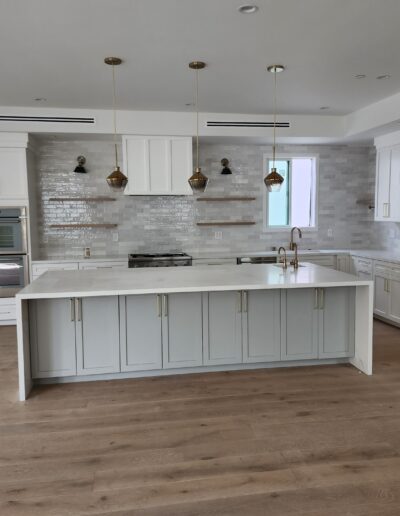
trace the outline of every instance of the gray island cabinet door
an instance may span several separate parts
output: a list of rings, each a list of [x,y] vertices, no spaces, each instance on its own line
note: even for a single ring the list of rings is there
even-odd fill
[[[205,365],[234,364],[242,363],[242,346],[241,325],[242,312],[241,292],[235,291],[223,291],[221,292],[210,292],[204,295],[204,316],[203,320],[204,348],[204,361]]]
[[[314,359],[318,357],[318,319],[319,315],[318,304],[318,289],[310,288],[295,288],[282,291],[281,302],[282,311],[281,326],[282,343],[281,348],[281,360],[299,360]]]
[[[203,349],[202,326],[203,312],[202,293],[180,293],[176,294],[162,295],[162,330],[163,352],[163,367],[167,368],[194,367],[203,365]]]
[[[59,377],[76,375],[76,358],[75,335],[74,306],[74,299],[48,299],[29,301],[30,334],[32,343],[32,374],[33,378]]]
[[[105,296],[103,297],[97,297],[77,298],[76,309],[76,334],[77,356],[77,375],[83,375],[120,372],[119,349],[119,309],[118,296]]]
[[[319,358],[337,358],[354,356],[355,336],[355,287],[332,287],[330,288],[320,289],[319,342]]]
[[[280,360],[280,346],[281,320],[280,313],[281,309],[280,304],[280,290],[256,290],[252,291],[243,292],[244,297],[242,306],[243,316],[242,320],[243,340],[243,362],[247,363],[276,361]]]
[[[120,296],[121,353],[121,371],[128,371],[153,370],[162,368],[161,297],[154,294]]]

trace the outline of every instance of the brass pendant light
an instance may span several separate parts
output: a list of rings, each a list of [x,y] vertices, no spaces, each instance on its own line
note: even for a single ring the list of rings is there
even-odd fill
[[[204,192],[207,186],[209,179],[201,172],[201,168],[199,166],[199,118],[198,95],[198,71],[205,68],[206,63],[199,61],[194,61],[189,63],[189,68],[196,71],[196,80],[195,85],[196,89],[195,93],[196,115],[196,165],[195,170],[193,174],[188,181],[190,186],[194,192]]]
[[[276,105],[277,81],[277,73],[283,72],[286,68],[282,65],[272,65],[267,67],[267,71],[274,74],[274,115],[273,138],[273,166],[270,173],[264,178],[264,182],[269,192],[278,192],[280,189],[284,179],[277,171],[275,164],[276,158],[276,125],[277,109]]]
[[[115,66],[121,65],[122,61],[119,57],[106,57],[104,60],[105,64],[112,66],[113,92],[113,114],[114,136],[115,158],[115,168],[113,172],[106,178],[106,180],[110,188],[116,190],[122,190],[127,186],[128,178],[121,172],[118,161],[117,137],[116,118],[116,97],[115,74]]]

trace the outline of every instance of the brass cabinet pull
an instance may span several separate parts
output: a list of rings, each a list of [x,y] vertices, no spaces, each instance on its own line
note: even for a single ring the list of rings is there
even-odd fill
[[[384,292],[387,292],[387,280],[388,279],[384,278]]]
[[[162,314],[161,309],[161,297],[158,293],[156,297],[157,298],[156,303],[157,301],[157,316],[160,317],[161,317]]]
[[[314,305],[314,309],[318,309],[319,307],[319,294],[318,290],[320,289],[315,288],[314,291],[315,289]]]
[[[237,308],[238,313],[241,313],[242,311],[242,294],[239,290],[237,293],[237,304],[238,310]]]
[[[383,206],[383,217],[389,217],[389,213],[390,203],[384,203]]]
[[[164,294],[163,297],[163,308],[164,316],[168,317],[168,304],[167,295]]]
[[[391,280],[387,279],[387,291],[389,294],[390,290],[390,281]]]
[[[75,298],[75,311],[77,314],[77,319],[76,319],[79,323],[82,319],[82,300],[79,298]]]
[[[324,289],[322,288],[318,290],[320,290],[320,298],[319,309],[322,310],[324,309]]]
[[[243,310],[246,314],[248,310],[248,293],[247,291],[243,291]]]
[[[71,322],[74,322],[75,320],[75,303],[73,298],[70,298],[70,318]]]

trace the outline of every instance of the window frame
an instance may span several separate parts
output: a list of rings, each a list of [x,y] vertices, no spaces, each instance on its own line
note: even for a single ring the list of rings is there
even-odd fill
[[[318,211],[319,177],[319,155],[312,153],[286,153],[280,154],[280,153],[275,157],[276,161],[282,160],[283,161],[291,160],[298,158],[306,158],[313,159],[315,164],[315,189],[314,196],[315,202],[314,225],[300,228],[304,232],[318,232]],[[263,184],[263,232],[269,233],[270,232],[281,232],[291,228],[291,225],[285,226],[268,226],[268,199],[269,197],[267,188]],[[263,178],[268,172],[268,164],[273,158],[272,153],[263,153]],[[291,201],[289,198],[289,211],[290,225],[291,223]],[[290,184],[292,180],[291,170],[292,166],[290,162]]]

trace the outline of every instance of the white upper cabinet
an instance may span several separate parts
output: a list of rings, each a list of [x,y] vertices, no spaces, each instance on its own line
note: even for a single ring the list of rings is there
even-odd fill
[[[376,221],[391,221],[400,222],[400,146],[393,146],[379,149],[377,155],[376,181],[375,218]]]
[[[27,161],[26,152],[28,141],[26,134],[2,133],[0,136],[0,199],[2,202],[7,201],[11,201],[18,204],[18,201],[27,201],[28,197],[27,166]]]
[[[128,195],[192,195],[192,191],[188,183],[188,179],[192,174],[192,137],[146,136],[123,136],[123,148],[124,172],[128,178],[128,183],[124,193]]]

